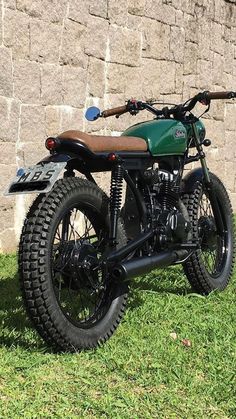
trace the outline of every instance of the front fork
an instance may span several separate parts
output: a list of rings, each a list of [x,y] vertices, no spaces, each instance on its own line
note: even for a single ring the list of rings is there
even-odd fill
[[[204,181],[205,186],[208,193],[212,208],[213,213],[216,223],[216,227],[218,234],[222,235],[225,231],[221,213],[218,200],[217,200],[210,177],[209,172],[209,170],[206,163],[205,155],[200,138],[199,137],[198,131],[196,126],[195,123],[192,123],[192,128],[194,136],[195,144],[199,155],[203,173]]]

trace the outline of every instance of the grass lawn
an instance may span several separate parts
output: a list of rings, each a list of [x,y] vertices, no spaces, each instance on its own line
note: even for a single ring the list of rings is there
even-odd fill
[[[158,271],[133,282],[128,310],[122,323],[113,337],[102,347],[96,350],[75,354],[55,354],[47,347],[31,327],[26,317],[22,303],[16,273],[17,269],[15,256],[0,256],[0,320],[1,324],[0,337],[0,418],[117,418],[236,418],[236,278],[224,293],[212,293],[207,299],[192,293],[180,268],[170,268],[164,271]],[[189,339],[191,346],[185,346],[181,340]]]

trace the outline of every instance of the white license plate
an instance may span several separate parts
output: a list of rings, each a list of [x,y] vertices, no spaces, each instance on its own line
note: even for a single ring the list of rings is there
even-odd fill
[[[16,176],[12,182],[4,195],[9,195],[27,193],[44,193],[50,191],[62,170],[64,169],[67,163],[63,162],[61,163],[47,163],[43,165],[38,165],[31,167],[18,169]]]

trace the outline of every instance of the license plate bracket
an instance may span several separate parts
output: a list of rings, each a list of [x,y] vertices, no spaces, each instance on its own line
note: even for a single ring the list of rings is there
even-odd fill
[[[11,183],[8,188],[4,195],[8,196],[9,195],[23,194],[36,193],[44,193],[49,192],[52,188],[58,177],[67,164],[66,162],[61,162],[57,163],[51,162],[53,163],[39,164],[31,167],[18,169],[16,176]]]

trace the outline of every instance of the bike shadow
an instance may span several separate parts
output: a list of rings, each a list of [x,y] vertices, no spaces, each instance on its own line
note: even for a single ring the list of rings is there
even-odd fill
[[[11,277],[0,278],[0,345],[10,348],[15,348],[18,346],[27,350],[30,348],[30,350],[50,353],[54,353],[54,350],[45,345],[28,319],[22,299],[18,275],[16,274]],[[181,296],[189,294],[191,290],[184,277],[180,268],[173,267],[163,270],[156,270],[145,276],[140,277],[131,281],[131,291],[128,306],[131,310],[143,304],[145,297],[145,291],[160,294],[175,294]]]
[[[180,266],[173,266],[175,267],[170,267],[153,271],[147,275],[140,277],[131,280],[130,286],[131,296],[128,304],[131,309],[136,307],[142,304],[145,298],[145,291],[155,293],[162,295],[167,294],[173,294],[179,296],[185,296],[191,293],[192,289],[185,276],[183,270]]]
[[[23,303],[20,288],[18,276],[16,273],[15,275],[11,277],[1,278],[0,283],[0,323],[1,327],[0,332],[0,345],[12,348],[19,346],[22,348],[46,352],[48,350],[33,329],[31,324],[27,317]]]

